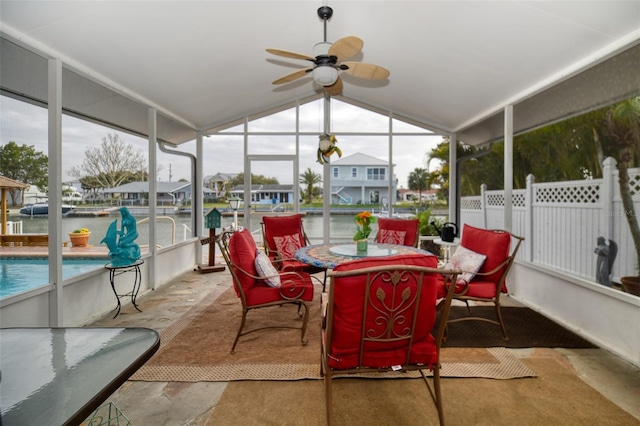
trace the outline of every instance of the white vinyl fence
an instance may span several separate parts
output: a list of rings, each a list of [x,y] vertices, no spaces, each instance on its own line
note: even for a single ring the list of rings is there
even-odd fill
[[[618,253],[612,268],[612,282],[619,282],[620,276],[637,275],[637,268],[635,251],[626,216],[634,213],[625,211],[621,201],[615,160],[608,158],[603,162],[603,179],[597,179],[548,183],[536,183],[532,175],[528,176],[526,189],[512,191],[512,233],[526,238],[518,254],[518,258],[546,266],[588,280],[595,281],[597,258],[595,251],[598,236],[615,242],[618,247]],[[480,196],[461,197],[461,223],[489,229],[504,229],[504,191],[488,191],[483,184]],[[640,169],[630,169],[631,192],[634,200],[635,214],[640,214]]]

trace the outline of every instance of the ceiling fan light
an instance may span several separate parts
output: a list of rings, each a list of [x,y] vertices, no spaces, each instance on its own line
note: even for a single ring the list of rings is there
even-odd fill
[[[313,69],[312,73],[314,81],[318,84],[324,86],[328,86],[333,85],[336,81],[338,77],[338,70],[332,66],[326,65],[322,66],[322,65]]]

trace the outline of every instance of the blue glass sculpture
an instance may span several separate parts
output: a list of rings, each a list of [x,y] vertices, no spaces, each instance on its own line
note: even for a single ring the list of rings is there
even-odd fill
[[[117,219],[113,221],[109,227],[105,236],[101,243],[105,243],[109,249],[109,256],[111,260],[111,265],[117,267],[126,266],[134,264],[141,256],[140,248],[134,241],[138,236],[136,221],[126,207],[121,207],[120,211],[122,219],[121,229],[117,230]]]

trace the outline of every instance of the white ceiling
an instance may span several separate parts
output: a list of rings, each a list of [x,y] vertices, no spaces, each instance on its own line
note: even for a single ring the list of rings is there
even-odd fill
[[[277,48],[311,55],[314,44],[323,40],[323,25],[316,12],[322,1],[20,1],[0,1],[1,32],[63,60],[64,64],[109,84],[201,130],[208,129],[293,100],[312,96],[320,89],[307,77],[284,86],[273,86],[270,82],[307,64],[267,54],[264,48]],[[328,2],[335,14],[328,24],[328,42],[352,34],[366,42],[358,60],[386,67],[392,74],[383,82],[364,81],[343,75],[344,87],[343,96],[451,132],[463,128],[591,64],[640,42],[640,1],[333,1]]]

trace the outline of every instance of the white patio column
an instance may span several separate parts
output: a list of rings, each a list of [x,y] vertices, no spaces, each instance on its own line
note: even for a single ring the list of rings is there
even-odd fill
[[[504,194],[504,229],[508,231],[512,231],[512,202],[513,180],[513,105],[506,105],[504,112]]]
[[[148,181],[149,213],[149,248],[150,254],[148,271],[148,278],[151,289],[155,290],[157,281],[156,277],[157,273],[157,179],[157,113],[156,109],[152,107],[148,109],[148,145],[149,167],[148,173],[149,177]]]
[[[251,189],[251,162],[248,155],[249,149],[248,127],[249,117],[244,117],[244,139],[243,143],[244,171],[244,183],[243,181],[244,189],[244,205],[243,226],[251,231],[251,204],[252,200]],[[235,226],[239,226],[237,222]]]
[[[49,326],[54,327],[64,326],[64,304],[62,278],[62,214],[61,206],[62,202],[62,172],[61,168],[62,160],[62,61],[58,59],[49,59],[48,64],[48,188],[49,192],[48,205],[49,210],[48,221],[48,228],[49,282],[54,284],[53,290],[49,292]]]
[[[458,207],[458,200],[457,185],[458,187],[457,178],[457,170],[458,166],[457,159],[457,133],[452,133],[448,136],[450,137],[449,158],[449,201],[449,213],[448,215],[449,221],[454,221],[459,222],[460,218],[457,217]],[[462,224],[458,223],[460,228]]]
[[[331,193],[331,175],[329,162],[325,162],[323,166],[323,243],[330,243],[330,215]],[[331,108],[330,101],[330,97],[325,91],[324,100],[324,114],[323,125],[324,133],[330,134],[330,118],[331,114],[330,109]]]
[[[202,239],[204,215],[197,213],[203,211],[203,155],[203,136],[202,132],[197,132],[196,139],[195,182],[193,182],[191,186],[192,210],[192,217],[194,220],[194,230],[192,231],[198,239]],[[203,256],[202,244],[196,244],[196,257],[197,263],[202,262]]]

